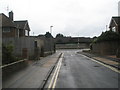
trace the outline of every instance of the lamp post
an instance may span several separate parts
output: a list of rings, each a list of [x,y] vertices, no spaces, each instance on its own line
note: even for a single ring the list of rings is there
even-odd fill
[[[79,48],[79,35],[78,37],[78,50]]]
[[[52,55],[52,27],[54,26],[50,26],[50,31],[51,35],[50,40],[50,49]]]
[[[52,27],[54,26],[50,26],[50,32],[52,36]]]

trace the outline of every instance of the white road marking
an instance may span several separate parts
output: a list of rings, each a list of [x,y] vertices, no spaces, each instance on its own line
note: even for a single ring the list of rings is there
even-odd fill
[[[60,58],[58,64],[57,62],[57,66],[51,80],[49,86],[48,85],[48,90],[50,90],[52,87],[52,90],[54,90],[54,89],[56,85],[57,80],[61,66],[62,65],[63,53]]]

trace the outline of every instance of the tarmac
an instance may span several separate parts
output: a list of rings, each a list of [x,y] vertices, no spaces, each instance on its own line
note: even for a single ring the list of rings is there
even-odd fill
[[[78,52],[76,53],[82,54],[93,59],[94,59],[107,65],[109,65],[116,68],[120,70],[120,58],[118,58],[114,55],[101,55],[94,53],[93,53],[89,51],[81,51],[83,52]]]

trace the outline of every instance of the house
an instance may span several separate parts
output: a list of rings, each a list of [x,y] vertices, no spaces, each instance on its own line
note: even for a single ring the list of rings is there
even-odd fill
[[[0,17],[3,17],[1,18],[2,20],[2,36],[5,37],[16,37],[17,36],[15,23],[8,17],[4,14],[2,13],[1,12]]]
[[[21,21],[14,21],[15,24],[17,29],[18,37],[30,36],[29,35],[30,30],[29,25],[27,20],[23,20]]]
[[[1,27],[2,27],[2,42],[4,45],[8,45],[10,42],[13,46],[13,54],[17,57],[29,59],[39,59],[39,57],[41,57],[54,53],[55,49],[54,41],[53,38],[46,38],[45,35],[39,36],[29,36],[30,28],[27,20],[24,20],[14,21],[13,16],[13,12],[11,12],[13,11],[9,12],[9,16],[8,18],[5,14],[1,13],[0,16],[0,21],[2,21],[2,26],[0,26]]]
[[[103,36],[103,40],[92,44],[92,52],[104,55],[117,55],[115,56],[120,57],[120,40],[119,39],[115,37],[115,39],[113,35],[117,35],[115,34],[112,35],[112,33],[109,41],[108,37],[107,39],[105,38],[109,35],[108,34],[110,35],[109,33],[107,34],[104,36],[101,35],[102,38]],[[110,31],[112,31],[118,34],[120,34],[120,17],[118,16],[114,17],[112,17],[109,25]],[[119,35],[118,36],[119,38]]]
[[[111,19],[109,27],[111,31],[113,31],[119,34],[120,34],[120,17],[119,16],[117,17],[112,17],[112,19]]]
[[[13,45],[13,54],[17,57],[29,59],[39,59],[39,57],[42,57],[53,53],[55,48],[54,45],[54,43],[53,38],[46,38],[45,35],[42,35],[42,37],[34,36],[29,36],[30,28],[27,20],[14,21],[13,18],[13,12],[11,12],[13,11],[9,12],[9,16],[8,18],[5,14],[1,13],[0,16],[0,21],[2,21],[0,28],[2,27],[2,42],[4,45],[8,45],[9,43]]]
[[[29,36],[29,34],[30,30],[29,25],[27,20],[15,21],[14,22],[13,16],[13,12],[11,12],[13,11],[9,12],[9,16],[8,18],[5,14],[1,13],[0,16],[1,18],[2,16],[2,37],[22,37]]]
[[[42,42],[42,41],[35,38],[36,37],[31,37],[29,36],[30,28],[27,20],[14,21],[13,16],[13,12],[11,12],[13,11],[9,12],[9,17],[2,13],[0,15],[0,21],[2,21],[1,25],[0,27],[2,28],[1,32],[2,30],[2,42],[4,45],[8,45],[10,42],[13,46],[13,53],[16,57],[25,58],[37,58],[34,56],[38,56],[38,53],[40,56],[40,51],[39,51],[41,48],[40,44],[42,43],[38,43],[36,46],[36,42]],[[35,52],[38,51],[37,53]]]

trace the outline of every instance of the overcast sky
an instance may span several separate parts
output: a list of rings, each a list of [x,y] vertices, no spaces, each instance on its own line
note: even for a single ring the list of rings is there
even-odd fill
[[[53,26],[52,31],[53,36],[54,36],[58,33],[61,33],[67,36],[71,36],[90,37],[97,36],[101,34],[101,32],[106,30],[106,25],[109,25],[110,21],[112,16],[118,16],[118,1],[120,1],[120,0],[0,0],[0,13],[4,13],[4,14],[8,15],[7,13],[12,10],[14,13],[14,20],[28,20],[30,28],[31,28],[31,34],[32,36],[34,31],[34,35],[44,34],[48,31],[50,31],[50,27],[51,25]],[[9,7],[8,9],[6,8]]]

